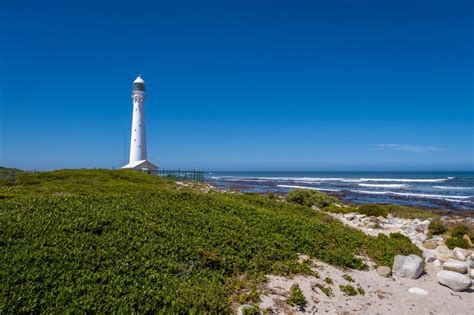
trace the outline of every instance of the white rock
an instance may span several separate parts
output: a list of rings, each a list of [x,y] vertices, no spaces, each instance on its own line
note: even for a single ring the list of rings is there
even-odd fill
[[[467,276],[460,274],[456,272],[443,270],[444,271],[439,271],[437,274],[437,278],[439,283],[448,287],[457,292],[466,290],[470,288],[472,284],[472,282]]]
[[[424,264],[423,259],[416,255],[412,254],[408,256],[398,255],[395,256],[392,271],[393,274],[402,277],[407,278],[416,279],[420,276],[423,271]]]
[[[463,261],[465,261],[468,254],[468,252],[464,249],[456,247],[453,251],[453,256],[457,259]]]
[[[473,279],[474,279],[474,269],[471,269],[469,275],[470,278]]]
[[[429,294],[428,291],[425,290],[417,287],[413,287],[408,290],[409,294],[410,293],[421,295],[427,295]]]
[[[450,259],[443,264],[443,269],[453,271],[460,273],[467,273],[467,263],[458,260],[452,259]]]
[[[428,250],[423,250],[423,252],[422,256],[425,262],[434,262],[436,259],[436,255],[438,254],[436,250],[430,249],[426,249]]]
[[[442,253],[438,253],[435,257],[443,262],[448,261],[448,260],[453,258],[452,254],[448,253],[450,254]]]
[[[437,267],[441,266],[441,261],[438,259],[436,259],[433,263],[434,266]]]
[[[416,231],[424,233],[428,227],[430,223],[429,219],[424,221],[420,222],[415,225],[415,229]]]
[[[474,255],[472,255],[467,258],[467,262],[472,270],[473,268],[474,270]]]
[[[354,220],[356,218],[356,214],[354,213],[349,213],[345,215],[345,218],[348,220]]]
[[[451,256],[452,252],[446,245],[441,245],[435,248],[438,252],[445,254],[450,254]]]

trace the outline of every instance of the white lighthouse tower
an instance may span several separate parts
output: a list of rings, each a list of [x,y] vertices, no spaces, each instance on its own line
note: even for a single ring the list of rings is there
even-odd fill
[[[133,104],[132,125],[131,132],[130,155],[129,163],[121,168],[126,168],[147,171],[155,171],[159,168],[147,160],[146,132],[145,115],[145,99],[146,95],[145,90],[145,83],[139,74],[133,83],[133,87],[132,96]]]

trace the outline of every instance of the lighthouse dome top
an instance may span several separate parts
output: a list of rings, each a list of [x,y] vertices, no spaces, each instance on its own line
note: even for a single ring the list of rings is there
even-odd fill
[[[136,91],[136,90],[141,91],[145,91],[145,83],[141,76],[139,74],[138,77],[134,80],[133,85],[133,90]]]
[[[139,74],[133,83],[139,83],[143,84],[145,83],[143,79]]]

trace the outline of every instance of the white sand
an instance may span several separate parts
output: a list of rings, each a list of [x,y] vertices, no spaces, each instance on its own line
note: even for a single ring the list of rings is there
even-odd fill
[[[375,314],[474,314],[474,290],[462,292],[455,292],[450,289],[439,284],[436,278],[436,274],[441,268],[428,264],[425,268],[426,273],[416,280],[396,277],[392,278],[385,278],[378,275],[375,270],[365,271],[346,271],[355,281],[350,283],[356,288],[359,284],[365,291],[365,295],[347,296],[338,288],[340,284],[348,284],[349,282],[342,277],[345,272],[322,262],[315,261],[321,279],[304,276],[296,276],[292,279],[275,276],[268,276],[268,282],[263,286],[260,307],[264,309],[270,307],[278,314]],[[304,310],[299,310],[295,307],[288,306],[286,302],[290,288],[294,283],[298,284],[302,290],[308,303]],[[313,291],[311,287],[316,281],[332,288],[334,296],[329,298],[317,288]],[[420,295],[407,291],[414,287],[427,291],[429,295]],[[326,276],[333,279],[333,285],[327,285],[323,280]]]

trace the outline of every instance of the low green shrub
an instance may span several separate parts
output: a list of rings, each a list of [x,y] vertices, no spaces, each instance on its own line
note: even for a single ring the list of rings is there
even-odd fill
[[[348,274],[343,274],[343,278],[347,281],[350,282],[354,282],[354,279]]]
[[[362,287],[358,286],[357,288],[357,292],[361,295],[365,295],[365,291]]]
[[[326,283],[332,285],[333,283],[333,279],[328,277],[327,276],[324,280]]]
[[[298,204],[310,207],[312,206],[316,206],[320,208],[327,206],[331,204],[339,201],[337,198],[330,196],[322,192],[314,190],[300,189],[294,189],[288,193],[287,197],[287,201],[289,202]]]
[[[352,296],[354,296],[358,294],[358,291],[351,285],[350,284],[344,285],[340,284],[342,285],[339,285],[340,290],[347,295]]]
[[[371,242],[366,249],[369,253],[370,252],[377,264],[383,266],[392,266],[394,257],[398,254],[405,255],[414,254],[421,255],[421,251],[413,244],[409,238],[399,233],[393,233],[388,236],[384,234],[379,234],[376,238],[375,242]]]
[[[450,249],[454,249],[456,247],[467,249],[469,248],[469,241],[461,237],[449,237],[445,242],[446,246]]]
[[[331,297],[334,295],[333,292],[332,288],[321,283],[317,282],[312,285],[312,290],[315,292],[317,292],[316,288],[317,289],[318,289],[326,295],[326,296]],[[332,278],[331,280],[331,285],[332,283]],[[327,277],[326,279],[328,279]]]
[[[450,236],[454,238],[461,238],[465,235],[469,233],[469,231],[468,227],[462,224],[460,224],[453,226],[450,230]]]
[[[297,204],[282,202],[254,194],[203,193],[185,189],[177,190],[175,182],[131,171],[83,170],[65,170],[60,171],[18,175],[13,184],[0,182],[0,195],[8,194],[9,198],[0,200],[0,250],[2,294],[0,300],[0,313],[229,313],[232,302],[236,300],[252,304],[258,302],[257,285],[265,274],[291,275],[297,273],[309,274],[309,263],[298,263],[299,253],[342,268],[363,269],[367,267],[360,257],[367,256],[380,264],[391,265],[396,254],[419,254],[419,250],[405,244],[406,238],[380,236],[376,238],[345,226],[337,220],[326,220],[327,215]]]
[[[290,296],[288,300],[287,299],[287,304],[293,306],[297,306],[301,309],[302,309],[306,306],[307,302],[303,293],[298,284],[293,284],[290,290]]]
[[[331,204],[327,206],[322,208],[322,211],[326,212],[337,213],[347,213],[356,212],[359,210],[355,207],[349,206],[342,206],[334,204]]]
[[[248,307],[244,307],[242,310],[242,314],[245,315],[260,315],[261,313],[260,308],[257,306],[250,306]]]
[[[441,220],[437,219],[432,221],[431,222],[428,227],[428,231],[429,235],[439,235],[444,234],[447,230],[447,229]]]
[[[391,205],[375,204],[366,204],[358,207],[358,212],[364,214],[368,216],[381,216],[385,217],[389,214],[392,207]]]

